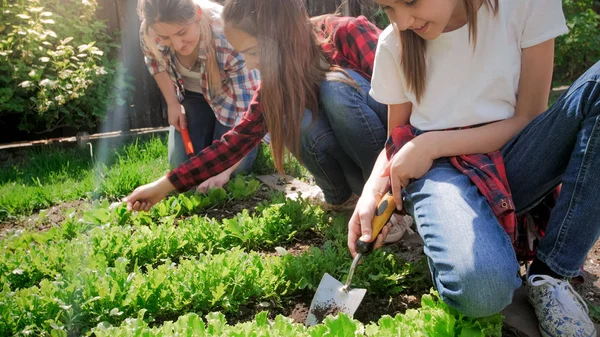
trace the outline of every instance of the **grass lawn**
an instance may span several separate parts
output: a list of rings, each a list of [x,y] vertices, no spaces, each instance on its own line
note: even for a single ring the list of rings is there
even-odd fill
[[[136,187],[159,178],[169,170],[167,151],[167,141],[165,136],[137,138],[124,144],[119,144],[114,141],[95,142],[93,146],[94,158],[91,157],[89,148],[81,149],[73,145],[65,146],[51,145],[14,151],[7,155],[8,159],[0,167],[0,221],[12,217],[26,216],[36,211],[64,202],[81,199],[94,199],[99,198],[118,199],[128,194]],[[276,172],[269,147],[264,144],[260,144],[259,152],[252,170],[254,174],[268,174]],[[286,161],[285,168],[287,174],[306,180],[310,176],[307,170],[294,158],[290,156]]]
[[[71,146],[46,146],[23,150],[11,154],[8,159],[0,168],[0,220],[30,214],[35,211],[63,202],[85,198],[107,197],[113,199],[122,197],[141,184],[147,183],[163,175],[168,169],[166,138],[153,137],[146,140],[136,140],[127,144],[119,145],[97,142],[93,144],[95,151],[93,159],[88,148],[82,149]]]

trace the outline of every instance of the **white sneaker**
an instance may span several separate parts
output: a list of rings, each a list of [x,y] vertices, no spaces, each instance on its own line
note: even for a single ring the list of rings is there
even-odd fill
[[[356,207],[357,201],[358,203],[359,196],[353,193],[352,193],[350,197],[345,201],[342,204],[336,205],[325,202],[324,202],[322,206],[323,210],[328,211],[334,211],[338,212],[347,211],[353,211]]]
[[[539,324],[540,333],[545,337],[556,337],[560,336],[571,337],[589,337],[596,336],[596,330],[594,325],[588,315],[588,307],[582,298],[572,287],[568,281],[558,279],[545,275],[528,275],[527,280],[527,293],[528,299],[534,308]]]
[[[384,244],[388,244],[398,242],[403,236],[407,232],[412,235],[415,232],[410,228],[413,224],[413,218],[409,215],[393,214],[390,219],[391,227],[389,231],[387,236],[383,242]]]
[[[317,186],[316,186],[306,193],[301,196],[306,199],[314,205],[322,206],[320,207],[325,211],[335,211],[339,212],[346,211],[353,211],[355,208],[359,198],[359,196],[353,193],[351,195],[348,199],[341,204],[331,204],[326,201],[323,193],[321,189]],[[291,198],[295,199],[297,196]]]

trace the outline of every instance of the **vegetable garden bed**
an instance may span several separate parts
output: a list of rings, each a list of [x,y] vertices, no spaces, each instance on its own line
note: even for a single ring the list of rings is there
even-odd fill
[[[255,178],[235,178],[225,189],[216,189],[204,196],[191,193],[169,197],[147,213],[127,213],[124,205],[111,209],[108,201],[70,201],[66,209],[59,206],[26,218],[13,220],[0,238],[0,336],[169,336],[173,335],[268,336],[356,336],[499,336],[503,334],[501,315],[477,319],[462,316],[439,301],[435,293],[430,293],[429,273],[420,248],[398,245],[379,250],[367,257],[357,271],[353,286],[367,288],[367,296],[352,319],[343,315],[327,318],[324,323],[311,328],[303,326],[310,302],[324,272],[344,281],[351,261],[346,245],[347,214],[329,214],[304,200],[291,200],[260,185]]]

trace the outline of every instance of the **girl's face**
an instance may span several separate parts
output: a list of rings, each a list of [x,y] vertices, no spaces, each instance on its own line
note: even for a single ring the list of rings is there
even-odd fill
[[[225,23],[224,28],[224,34],[226,38],[235,50],[243,55],[248,69],[252,69],[257,68],[260,72],[260,64],[258,54],[258,42],[256,38],[242,30],[232,27],[232,24]]]
[[[190,55],[194,51],[200,40],[200,28],[198,22],[187,24],[176,24],[157,22],[151,26],[151,27],[160,39],[161,44],[173,49],[178,54],[184,56]]]
[[[462,0],[375,0],[386,12],[391,22],[395,23],[400,31],[412,30],[421,37],[426,40],[432,40],[437,38],[442,32],[454,30],[466,24],[466,15],[462,5]]]

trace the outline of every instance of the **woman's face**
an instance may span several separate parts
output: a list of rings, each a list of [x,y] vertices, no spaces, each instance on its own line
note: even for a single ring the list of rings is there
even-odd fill
[[[400,31],[412,30],[421,37],[426,40],[432,40],[437,38],[443,32],[452,30],[458,28],[466,23],[466,17],[461,24],[461,16],[463,8],[459,5],[463,1],[455,0],[375,0],[386,12],[391,22],[395,23]]]
[[[173,49],[178,54],[182,56],[186,56],[193,53],[200,40],[200,28],[197,22],[189,24],[176,24],[157,22],[150,27],[157,35],[160,39],[161,44]]]
[[[225,37],[235,50],[243,55],[248,69],[252,69],[257,68],[260,72],[260,64],[258,54],[258,42],[256,38],[242,30],[235,28],[231,25],[225,22],[224,31]]]

